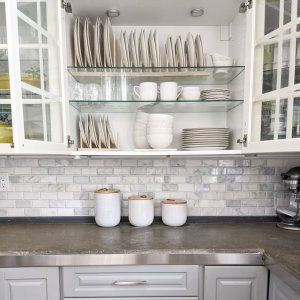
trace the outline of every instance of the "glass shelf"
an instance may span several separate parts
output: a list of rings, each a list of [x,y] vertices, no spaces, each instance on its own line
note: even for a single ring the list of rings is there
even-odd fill
[[[117,80],[127,80],[129,84],[135,84],[144,81],[153,81],[157,82],[168,81],[175,81],[180,84],[201,85],[225,85],[229,83],[244,71],[245,66],[225,66],[220,67],[206,66],[208,67],[174,68],[169,68],[165,67],[157,68],[127,68],[123,67],[107,68],[96,68],[68,67],[68,71],[73,76],[75,80],[81,83],[100,83],[104,80],[112,79]]]
[[[70,104],[79,111],[85,113],[85,112],[106,113],[110,112],[117,113],[126,113],[124,112],[132,113],[138,110],[150,113],[189,113],[212,112],[227,112],[238,106],[243,103],[243,100],[215,100],[175,101],[122,101],[118,100],[110,101],[94,101],[74,100],[70,100]]]

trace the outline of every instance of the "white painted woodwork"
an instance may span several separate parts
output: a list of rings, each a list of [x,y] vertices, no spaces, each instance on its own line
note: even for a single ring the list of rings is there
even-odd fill
[[[186,26],[209,25],[228,25],[236,14],[238,13],[240,0],[228,0],[224,1],[214,0],[202,0],[200,3],[196,0],[180,1],[182,0],[156,0],[152,1],[144,0],[104,0],[100,1],[96,0],[90,0],[83,2],[80,0],[71,0],[74,15],[95,17],[101,15],[104,19],[106,10],[113,8],[120,9],[120,17],[115,19],[116,24],[124,26],[125,25],[143,25],[141,26],[159,24],[163,26],[172,25]],[[199,7],[205,10],[204,16],[197,18],[190,17],[190,9]]]
[[[184,297],[196,297],[198,294],[198,281],[202,279],[201,273],[199,276],[199,266],[177,266],[173,265],[163,266],[148,265],[144,266],[112,266],[90,267],[64,267],[62,272],[63,276],[63,291],[64,297],[147,297],[161,297],[165,296]],[[143,282],[143,284],[137,285],[117,285],[116,282]]]
[[[270,276],[269,293],[269,300],[298,300],[300,299],[300,295],[286,284],[279,278],[271,272]]]
[[[210,266],[206,266],[204,273],[204,300],[267,300],[268,273],[266,267],[256,266]]]
[[[0,300],[60,300],[59,275],[58,268],[54,267],[42,268],[37,267],[33,268],[0,268]]]

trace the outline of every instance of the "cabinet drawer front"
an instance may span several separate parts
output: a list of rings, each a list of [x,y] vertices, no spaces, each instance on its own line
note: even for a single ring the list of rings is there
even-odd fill
[[[198,296],[199,266],[104,266],[102,267],[67,267],[63,268],[63,274],[64,296],[67,297],[137,297],[160,296]]]

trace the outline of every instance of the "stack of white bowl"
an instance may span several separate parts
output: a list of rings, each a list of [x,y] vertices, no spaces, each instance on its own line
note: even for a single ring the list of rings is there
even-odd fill
[[[150,146],[155,149],[163,149],[167,148],[171,145],[173,138],[173,121],[174,117],[170,115],[162,114],[150,114],[148,119],[147,130],[147,139]]]
[[[137,149],[148,149],[150,148],[149,144],[147,140],[147,126],[149,114],[142,112],[137,112],[134,128],[134,144]]]

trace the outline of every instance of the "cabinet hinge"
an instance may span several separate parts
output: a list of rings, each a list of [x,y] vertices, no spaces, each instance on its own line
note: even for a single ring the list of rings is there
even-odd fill
[[[15,147],[13,141],[10,146],[12,148],[14,148]]]
[[[252,0],[248,0],[243,2],[240,4],[239,12],[241,13],[243,13],[248,12],[246,11],[252,8]]]
[[[61,7],[66,11],[64,12],[71,13],[72,13],[72,7],[71,3],[64,0],[61,0]]]
[[[244,134],[243,137],[237,140],[237,143],[242,144],[243,144],[243,146],[247,147],[247,134]]]
[[[69,148],[73,145],[75,144],[74,140],[72,140],[70,135],[67,136],[67,140],[68,148]]]

